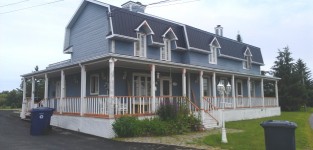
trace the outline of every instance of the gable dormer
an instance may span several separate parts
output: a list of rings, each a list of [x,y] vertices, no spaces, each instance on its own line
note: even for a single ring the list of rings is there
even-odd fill
[[[246,69],[251,69],[252,67],[252,54],[249,47],[247,47],[243,55],[244,55],[243,68]]]
[[[161,60],[170,61],[171,61],[171,51],[172,49],[176,49],[177,47],[176,41],[178,40],[177,36],[176,35],[172,29],[171,27],[169,28],[168,28],[162,36],[163,37],[164,45],[165,46],[161,46],[160,50],[161,54],[160,53],[161,59]]]
[[[137,39],[134,43],[134,56],[142,57],[146,57],[147,53],[147,35],[154,35],[154,33],[150,26],[146,20],[144,20],[135,30],[137,34]]]
[[[214,37],[212,41],[210,43],[210,49],[211,53],[209,55],[209,63],[212,64],[217,64],[217,54],[218,48],[222,48],[221,47],[216,37]]]
[[[135,30],[136,32],[140,32],[145,34],[148,35],[154,35],[154,33],[150,26],[146,20],[144,20]]]

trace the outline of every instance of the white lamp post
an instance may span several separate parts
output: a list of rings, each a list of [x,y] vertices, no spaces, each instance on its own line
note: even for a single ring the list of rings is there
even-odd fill
[[[227,97],[231,90],[231,84],[230,86],[229,81],[226,87],[225,89],[225,87],[221,81],[220,81],[218,85],[217,84],[217,89],[219,93],[220,96],[221,94],[222,98],[222,143],[226,143],[228,142],[227,139],[226,132],[225,123],[224,114],[225,102],[225,98],[224,96],[226,93]]]

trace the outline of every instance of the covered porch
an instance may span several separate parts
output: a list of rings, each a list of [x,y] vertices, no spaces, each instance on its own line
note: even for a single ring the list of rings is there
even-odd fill
[[[82,64],[74,65],[62,68],[58,68],[24,77],[23,98],[23,107],[21,117],[25,117],[26,112],[35,107],[40,106],[55,108],[57,115],[71,115],[87,117],[113,118],[123,115],[134,115],[139,116],[150,115],[154,115],[159,106],[166,101],[177,104],[183,104],[189,107],[190,112],[203,112],[209,114],[218,121],[218,116],[214,116],[213,112],[223,108],[222,98],[218,93],[216,89],[217,83],[222,82],[225,84],[230,83],[232,87],[232,91],[225,98],[225,109],[248,109],[257,108],[278,107],[277,79],[275,78],[257,75],[247,75],[200,67],[196,68],[184,65],[166,62],[148,62],[123,58],[108,58]],[[35,78],[41,78],[45,80],[45,88],[44,97],[39,104],[35,104]],[[275,97],[264,97],[264,80],[272,81],[275,86]],[[26,98],[26,79],[32,80],[32,89],[31,98]],[[202,120],[206,119],[202,116]]]

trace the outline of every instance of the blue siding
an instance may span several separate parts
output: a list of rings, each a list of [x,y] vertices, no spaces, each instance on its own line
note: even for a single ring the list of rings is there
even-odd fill
[[[124,55],[133,56],[134,56],[134,42],[125,41],[115,40],[115,53]]]
[[[48,98],[54,98],[56,94],[56,82],[59,81],[60,81],[60,77],[56,77],[52,78],[49,78],[48,91]]]
[[[212,68],[222,69],[226,70],[230,70],[232,71],[246,73],[259,75],[260,73],[260,66],[255,64],[253,64],[252,69],[248,70],[247,69],[243,69],[243,66],[242,61],[230,59],[226,58],[218,57],[217,62],[217,64],[209,64],[208,61],[208,54],[201,53],[195,52],[189,52],[187,58],[189,58],[190,64],[202,66]],[[185,61],[186,63],[186,60]]]
[[[183,54],[185,53],[178,51],[173,51],[172,49],[171,54],[172,63],[173,62],[180,63],[184,62],[182,60],[184,56]]]
[[[160,60],[160,47],[154,47],[148,46],[147,49],[147,58],[151,59]]]
[[[73,46],[72,61],[75,61],[92,57],[107,53],[109,49],[108,44],[108,40],[105,38],[109,31],[109,25],[107,11],[108,11],[106,7],[101,6],[94,4],[88,3],[70,30],[70,44],[68,44]]]
[[[65,79],[66,81],[66,97],[79,97],[81,96],[80,92],[81,94],[81,82],[80,73],[76,73],[78,74],[66,75]]]

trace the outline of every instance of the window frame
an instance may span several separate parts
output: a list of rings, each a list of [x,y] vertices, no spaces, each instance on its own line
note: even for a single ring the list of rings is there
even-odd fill
[[[91,75],[90,76],[90,95],[99,95],[99,83],[100,81],[99,74],[93,74]],[[97,77],[97,83],[95,80],[93,83],[93,78],[94,76],[96,80]],[[93,89],[93,87],[95,91],[94,92],[92,91]],[[97,85],[92,85],[95,84]]]
[[[212,64],[217,64],[217,53],[218,47],[212,45],[210,48],[211,52],[211,54],[209,54],[208,58],[209,56],[209,63]]]
[[[147,34],[141,32],[137,32],[137,38],[138,40],[134,42],[134,56],[139,57],[146,57],[147,55]],[[140,54],[137,54],[137,51],[140,51],[138,53]],[[143,44],[143,47],[140,46]],[[138,49],[139,47],[139,50]]]
[[[164,42],[164,46],[160,47],[160,60],[167,61],[171,61],[171,42],[173,41],[167,38],[164,38],[163,40]]]

